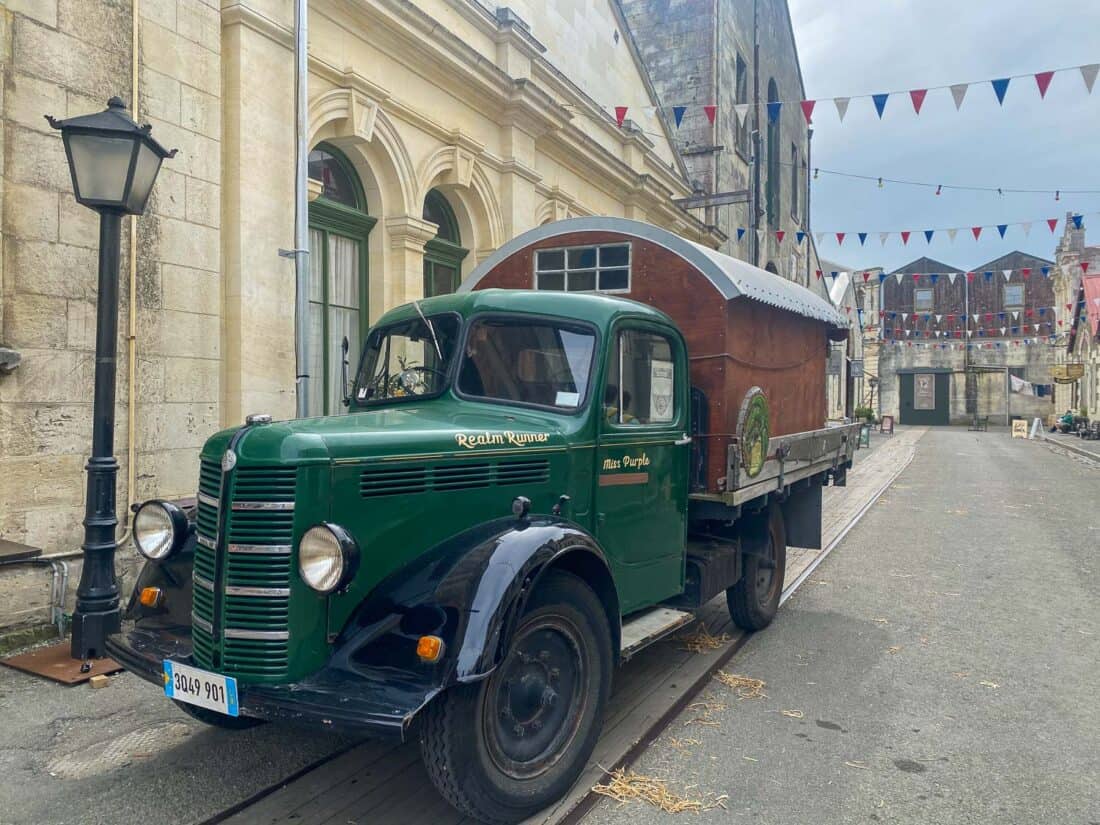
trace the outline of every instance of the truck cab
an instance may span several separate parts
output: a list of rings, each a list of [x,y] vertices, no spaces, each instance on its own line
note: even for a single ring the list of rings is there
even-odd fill
[[[578,776],[597,741],[616,662],[690,621],[693,609],[725,591],[734,620],[750,630],[767,626],[779,605],[789,513],[820,516],[820,483],[850,464],[851,444],[826,439],[784,480],[784,468],[752,497],[691,491],[703,441],[685,335],[667,314],[645,303],[613,296],[509,289],[480,289],[413,302],[384,314],[369,333],[349,387],[346,415],[276,422],[262,414],[212,436],[201,450],[195,500],[145,502],[134,515],[134,540],[147,561],[127,607],[128,626],[108,640],[108,652],[129,669],[160,686],[186,712],[209,724],[235,729],[266,721],[290,721],[402,738],[418,735],[428,773],[445,798],[465,813],[488,822],[518,822],[563,795]],[[769,457],[766,436],[752,483]]]

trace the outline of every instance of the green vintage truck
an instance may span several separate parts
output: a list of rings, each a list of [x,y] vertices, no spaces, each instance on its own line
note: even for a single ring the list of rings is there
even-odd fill
[[[200,454],[197,498],[180,502],[150,500],[136,510],[132,535],[147,561],[129,603],[124,631],[110,638],[107,651],[127,668],[161,687],[185,712],[206,723],[228,729],[284,721],[399,738],[418,736],[427,770],[438,789],[455,807],[486,822],[517,822],[562,796],[581,773],[599,736],[616,664],[692,620],[692,611],[724,593],[737,625],[759,631],[775,617],[781,593],[788,534],[807,547],[820,540],[821,485],[843,482],[856,442],[851,426],[773,435],[766,393],[756,386],[731,402],[705,397],[692,383],[691,353],[679,326],[661,310],[627,298],[558,289],[477,289],[476,280],[460,294],[425,299],[387,312],[368,333],[349,390],[347,415],[278,422],[261,414],[209,438]],[[706,448],[710,436],[724,437],[723,477],[708,478]],[[723,404],[737,411],[739,434],[709,432]],[[824,357],[827,336],[844,322],[825,314],[812,353]],[[634,289],[641,287],[644,238],[634,237]]]

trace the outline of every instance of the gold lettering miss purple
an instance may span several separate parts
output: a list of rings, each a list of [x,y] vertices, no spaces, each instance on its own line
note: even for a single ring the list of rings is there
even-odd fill
[[[468,449],[487,446],[514,446],[523,447],[530,444],[545,443],[549,441],[549,433],[530,433],[506,431],[498,432],[486,432],[477,433],[459,433],[454,436],[458,445]]]

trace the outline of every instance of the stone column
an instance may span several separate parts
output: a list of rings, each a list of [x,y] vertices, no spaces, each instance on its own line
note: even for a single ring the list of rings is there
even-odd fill
[[[432,223],[411,215],[387,217],[384,222],[390,249],[388,276],[386,280],[387,298],[385,307],[390,308],[423,297],[423,267],[425,243],[436,236],[438,227]]]

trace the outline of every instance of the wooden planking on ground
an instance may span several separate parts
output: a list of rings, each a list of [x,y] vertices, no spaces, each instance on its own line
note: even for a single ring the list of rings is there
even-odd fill
[[[365,742],[269,794],[225,821],[234,825],[346,825],[354,823],[417,825],[471,825],[444,802],[430,784],[415,743],[397,746]],[[682,707],[686,697],[708,681],[716,667],[730,659],[746,636],[732,625],[722,596],[700,611],[699,618],[713,636],[730,635],[715,651],[695,653],[685,650],[677,637],[668,638],[639,653],[616,672],[613,696],[600,740],[588,766],[569,794],[558,803],[530,820],[524,825],[549,825],[560,822],[582,804],[606,770],[622,764],[647,737],[655,735],[655,726]],[[823,545],[829,547],[907,462],[925,428],[906,429],[881,444],[849,474],[848,487],[824,490]],[[823,551],[789,548],[784,580],[791,583],[821,556]]]

